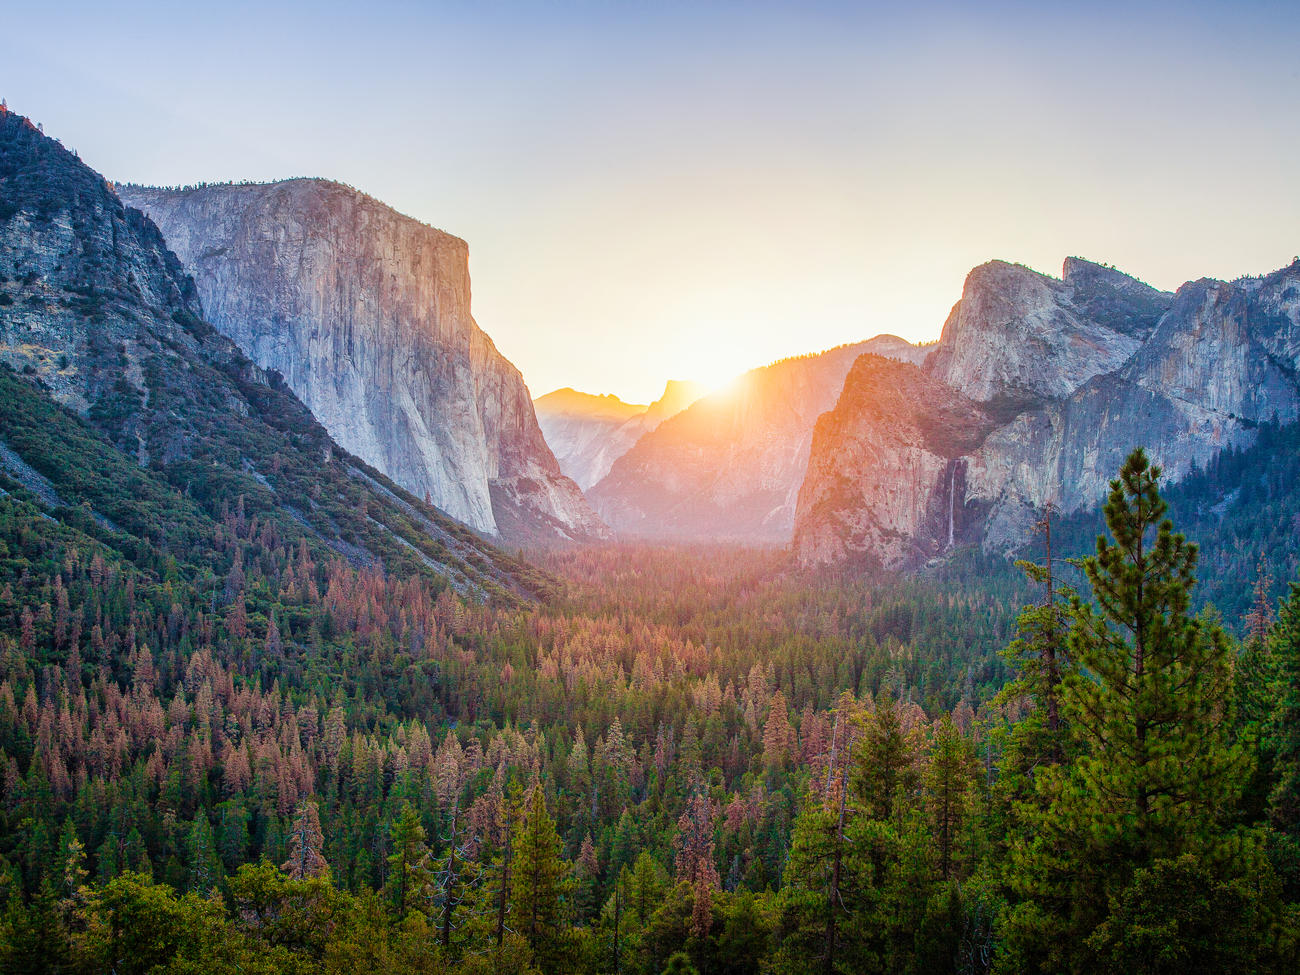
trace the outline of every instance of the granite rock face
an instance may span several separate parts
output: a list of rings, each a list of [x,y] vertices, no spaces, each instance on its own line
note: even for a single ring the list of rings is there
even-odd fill
[[[79,416],[58,428],[76,431],[72,441],[56,443],[43,428],[34,426],[30,400],[0,402],[7,440],[0,444],[0,466],[49,508],[80,507],[102,528],[134,535],[157,566],[171,546],[185,546],[230,512],[262,526],[258,544],[306,544],[320,557],[339,557],[358,567],[384,566],[397,573],[435,575],[463,594],[531,597],[535,584],[520,564],[456,521],[427,506],[338,445],[276,374],[259,367],[205,319],[194,283],[149,217],[122,202],[111,184],[27,119],[0,108],[0,362],[14,370],[9,382],[29,385],[36,402],[46,397]],[[109,505],[120,525],[91,503]],[[64,494],[57,493],[48,478],[59,478]]]
[[[557,390],[534,401],[539,425],[563,472],[570,477],[585,491],[601,480],[609,471],[616,460],[624,454],[645,434],[655,429],[665,420],[684,410],[706,392],[695,383],[669,380],[662,395],[649,406],[625,403],[613,395],[594,396],[568,388]]]
[[[606,533],[574,483],[563,476],[543,438],[522,376],[499,352],[471,316],[466,242],[413,220],[348,187],[323,180],[305,179],[266,184],[212,185],[186,190],[122,187],[122,199],[150,215],[193,278],[208,318],[263,368],[276,370],[341,445],[410,490],[479,531],[516,541],[553,537],[582,539]]]
[[[938,382],[915,365],[866,354],[853,364],[837,406],[817,420],[808,471],[798,498],[799,525],[795,540],[797,557],[810,564],[838,561],[845,551],[870,551],[882,565],[895,568],[922,561],[968,539],[974,523],[963,501],[968,468],[963,456],[979,444],[996,423],[980,405]]]
[[[1053,279],[1022,266],[996,261],[978,267],[969,274],[962,297],[945,323],[939,344],[925,364],[931,375],[974,400],[1023,402],[1038,398],[1067,396],[1093,376],[1114,371],[1132,356],[1170,298],[1129,278],[1125,286],[1104,268],[1076,260],[1067,263],[1063,280]],[[1116,304],[1133,305],[1149,313],[1126,316],[1103,307],[1112,296]],[[1145,289],[1128,302],[1123,302],[1133,289]]]
[[[853,369],[836,409],[819,425],[794,531],[796,552],[807,565],[860,559],[890,566],[917,564],[962,543],[979,542],[988,550],[1008,550],[1021,543],[1030,524],[1048,502],[1068,513],[1098,504],[1127,453],[1141,445],[1175,482],[1226,447],[1252,443],[1259,423],[1300,418],[1300,262],[1267,276],[1230,282],[1195,280],[1168,296],[1106,267],[1071,258],[1060,281],[998,261],[975,270],[923,370],[934,384],[922,387],[913,376],[883,376],[878,369]],[[912,398],[916,422],[909,424],[881,412],[889,381]],[[917,495],[910,507],[891,503],[897,493]],[[952,511],[947,536],[934,512]],[[936,475],[940,459],[947,459],[948,483]]]
[[[747,373],[728,389],[708,395],[641,437],[587,494],[598,512],[619,534],[660,539],[712,539],[783,545],[790,540],[799,490],[807,470],[813,430],[819,416],[834,405],[852,363],[863,353],[872,352],[918,362],[926,352],[894,336],[881,336],[870,341],[780,362]]]

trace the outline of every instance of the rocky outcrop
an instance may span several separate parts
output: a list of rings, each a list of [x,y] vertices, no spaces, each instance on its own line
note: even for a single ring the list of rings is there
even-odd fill
[[[936,378],[974,400],[1021,402],[1068,395],[1094,376],[1112,372],[1131,357],[1168,303],[1169,296],[1099,266],[1075,259],[1067,263],[1063,280],[1054,279],[1019,265],[996,261],[978,267],[969,274],[962,296],[945,323],[939,344],[927,360],[926,369]]]
[[[798,494],[806,472],[814,426],[819,416],[834,405],[851,365],[862,353],[877,351],[916,362],[925,352],[893,336],[882,336],[870,341],[781,362],[747,373],[727,389],[708,395],[640,439],[587,494],[599,513],[618,533],[662,539],[719,539],[783,545],[790,540]]]
[[[800,502],[795,535],[796,552],[809,565],[860,558],[888,565],[910,564],[943,553],[932,513],[946,506],[955,513],[951,543],[980,542],[988,549],[1007,550],[1021,543],[1031,522],[1048,502],[1068,513],[1098,504],[1127,453],[1141,445],[1175,482],[1225,448],[1252,443],[1258,424],[1300,418],[1300,262],[1259,279],[1190,282],[1169,296],[1108,268],[1071,258],[1060,282],[1001,262],[977,268],[924,368],[935,384],[921,388],[912,377],[892,378],[912,397],[922,398],[916,414],[930,419],[907,426],[874,405],[887,378],[854,369],[832,416],[819,429]],[[955,477],[948,486],[934,476],[940,458],[948,459]],[[882,451],[880,443],[896,443],[895,428],[906,430],[906,450]],[[980,437],[968,437],[973,407],[984,414]],[[890,502],[899,491],[918,495],[911,507]],[[870,450],[881,460],[867,473],[862,459]]]
[[[186,190],[123,187],[122,198],[150,215],[194,279],[209,320],[264,368],[276,370],[340,444],[414,493],[478,530],[516,541],[542,537],[587,538],[605,533],[575,484],[562,475],[542,436],[522,377],[471,318],[466,242],[406,217],[349,187],[318,179],[251,185],[212,185]]]
[[[643,436],[699,399],[706,392],[696,383],[669,380],[662,395],[649,406],[628,404],[611,395],[596,396],[565,388],[538,398],[535,402],[539,425],[564,474],[570,477],[585,491],[601,480],[609,471],[616,460],[624,454]]]

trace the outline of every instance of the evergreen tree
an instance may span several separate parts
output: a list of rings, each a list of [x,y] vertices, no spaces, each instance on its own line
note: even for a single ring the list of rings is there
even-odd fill
[[[398,917],[404,917],[414,901],[423,901],[423,895],[431,881],[427,874],[427,859],[429,851],[426,842],[426,835],[417,810],[409,803],[405,803],[397,819],[392,825],[390,831],[392,852],[388,857],[388,890]]]
[[[1241,748],[1230,743],[1229,690],[1232,651],[1226,636],[1213,619],[1192,617],[1188,608],[1198,549],[1174,531],[1158,489],[1160,473],[1139,449],[1130,456],[1112,486],[1104,512],[1111,539],[1099,537],[1096,552],[1083,565],[1097,607],[1073,597],[1068,610],[1070,655],[1080,668],[1062,686],[1062,710],[1079,757],[1070,768],[1043,774],[1036,782],[1045,798],[1016,854],[1010,884],[1023,900],[1012,920],[1012,945],[1022,964],[1062,971],[1092,970],[1101,964],[1088,940],[1132,883],[1136,872],[1187,853],[1220,870],[1243,869],[1250,852],[1226,826],[1240,794],[1248,764]]]
[[[864,805],[864,811],[869,818],[880,821],[893,820],[901,799],[914,792],[918,782],[915,765],[916,749],[915,736],[904,731],[898,705],[882,694],[875,707],[861,716],[852,781],[853,790]]]
[[[1283,604],[1268,638],[1269,655],[1276,668],[1273,695],[1274,703],[1264,728],[1264,741],[1272,772],[1272,783],[1268,798],[1268,818],[1275,832],[1272,838],[1272,855],[1289,899],[1300,899],[1300,583],[1291,583],[1289,596]]]
[[[1031,581],[1042,586],[1042,598],[1037,604],[1025,606],[1017,619],[1017,637],[1002,653],[1016,673],[995,698],[995,708],[1019,712],[1027,702],[1033,709],[1008,729],[997,729],[994,736],[1001,750],[994,800],[1003,822],[1013,819],[1012,805],[1034,797],[1034,779],[1039,770],[1066,762],[1070,739],[1061,708],[1062,684],[1075,670],[1068,651],[1068,629],[1063,602],[1074,595],[1073,589],[1060,583],[1052,545],[1053,508],[1049,505],[1038,525],[1044,536],[1046,558],[1042,565],[1024,560],[1015,563]]]
[[[676,875],[677,883],[690,892],[692,907],[692,932],[701,939],[708,932],[712,919],[712,895],[721,885],[714,854],[714,835],[711,804],[706,796],[697,789],[679,819],[674,840]]]
[[[566,970],[566,958],[570,943],[568,935],[570,884],[570,866],[562,858],[562,849],[555,822],[547,810],[544,793],[540,785],[534,785],[525,803],[525,812],[513,836],[513,861],[511,867],[511,917],[514,928],[532,948],[536,963],[545,975],[558,975]]]
[[[938,852],[940,877],[945,881],[953,879],[954,850],[960,839],[959,835],[969,810],[976,759],[970,745],[957,729],[949,716],[944,716],[938,727],[934,743],[929,754],[924,779],[926,796]]]
[[[206,895],[220,883],[221,866],[216,853],[213,832],[206,814],[200,809],[186,837],[186,862],[188,878],[188,889],[202,895]]]
[[[451,809],[448,833],[442,838],[446,852],[439,860],[431,857],[428,869],[431,879],[434,905],[439,931],[439,942],[445,950],[451,948],[454,933],[460,924],[458,913],[483,875],[483,870],[472,858],[462,825],[458,798]]]

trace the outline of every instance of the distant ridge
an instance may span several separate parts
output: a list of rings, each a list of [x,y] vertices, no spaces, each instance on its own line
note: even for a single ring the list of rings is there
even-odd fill
[[[568,389],[558,390],[535,401],[541,428],[563,471],[586,490],[606,475],[613,464],[643,436],[699,399],[706,392],[700,384],[685,381],[669,380],[661,396],[648,406],[628,404],[609,394],[597,396]]]

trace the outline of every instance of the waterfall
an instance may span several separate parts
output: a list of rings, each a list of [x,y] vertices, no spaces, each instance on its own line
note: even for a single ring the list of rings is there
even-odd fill
[[[948,539],[947,548],[951,549],[954,543],[955,513],[955,475],[957,467],[957,462],[953,461],[952,467],[950,473],[949,498],[950,502],[949,509]]]

